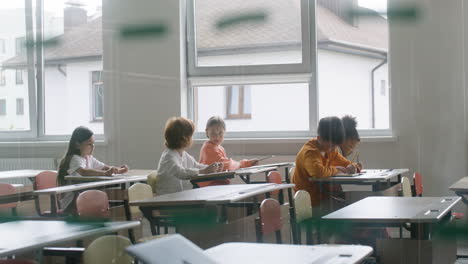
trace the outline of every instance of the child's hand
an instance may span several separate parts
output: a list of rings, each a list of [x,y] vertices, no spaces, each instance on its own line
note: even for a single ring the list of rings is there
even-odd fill
[[[111,176],[115,173],[117,173],[118,169],[115,167],[110,167],[106,172],[105,170],[105,175],[107,176]]]
[[[338,173],[342,173],[347,174],[348,173],[346,168],[345,168],[341,166],[336,166],[336,168],[338,171]]]
[[[363,167],[362,163],[358,163],[360,162],[356,163],[355,165],[357,168],[357,172],[361,172]]]
[[[257,159],[252,159],[250,160],[251,166],[254,166],[258,164],[259,162],[259,160]]]
[[[125,165],[123,165],[118,169],[118,173],[121,174],[128,172],[129,168],[128,166],[124,164]]]
[[[214,163],[213,163],[206,167],[206,168],[199,171],[202,174],[207,174],[217,172],[219,171],[219,168],[220,166],[222,170],[222,163],[221,166],[219,164],[221,163],[216,162]]]
[[[356,165],[351,164],[346,167],[347,173],[352,174],[356,173],[357,171],[357,167],[354,166]]]

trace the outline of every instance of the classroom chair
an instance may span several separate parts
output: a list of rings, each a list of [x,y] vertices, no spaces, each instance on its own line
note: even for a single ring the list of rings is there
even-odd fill
[[[83,257],[83,263],[86,264],[106,263],[119,264],[129,264],[133,263],[133,259],[125,252],[125,248],[132,245],[131,241],[127,238],[122,236],[114,235],[108,235],[100,237],[95,240],[88,246],[84,252]]]
[[[257,242],[262,243],[264,236],[274,232],[276,237],[276,242],[282,244],[281,232],[282,224],[281,214],[281,210],[280,205],[278,201],[274,199],[269,198],[264,200],[263,200],[260,206],[259,213],[259,217],[255,219],[256,228],[256,232]]]
[[[76,203],[77,213],[80,218],[87,218],[106,219],[110,219],[109,203],[107,194],[105,192],[98,190],[90,190],[80,193],[77,198]]]
[[[156,193],[157,176],[157,173],[158,172],[154,171],[150,173],[147,178],[147,184],[151,186],[153,194],[154,193]]]
[[[415,192],[415,196],[417,196],[422,197],[423,193],[423,187],[422,176],[420,173],[416,172],[413,175],[413,179]],[[464,218],[464,214],[459,212],[452,212],[452,218],[456,219],[460,219]]]
[[[12,184],[4,183],[0,183],[0,196],[4,195],[8,195],[15,194],[17,193],[16,189]],[[17,216],[17,202],[13,202],[13,203],[4,204],[0,204],[0,214],[3,210],[4,209],[11,209],[11,215],[13,216]]]
[[[406,177],[402,177],[401,181],[402,189],[402,196],[405,197],[412,197],[411,185],[409,179]]]
[[[136,183],[131,186],[128,190],[128,196],[129,202],[138,200],[142,200],[152,198],[153,194],[151,186],[147,184],[141,183]],[[168,232],[168,226],[170,226],[166,219],[163,217],[155,217],[155,224],[157,228],[157,235],[149,237],[143,237],[138,241],[141,242],[146,241],[154,239],[161,238],[160,231],[160,226],[164,226],[166,235]],[[138,219],[141,223],[142,221],[141,212],[137,206],[131,206],[130,211],[133,219],[138,218],[135,216],[139,216]]]
[[[271,171],[267,174],[266,178],[266,182],[269,183],[282,184],[282,178],[281,174],[277,171]],[[266,198],[270,198],[270,194],[275,195],[273,196],[278,196],[278,200],[280,204],[283,204],[284,202],[284,197],[283,190],[276,190],[266,194]]]
[[[39,190],[57,187],[57,172],[49,171],[44,171],[35,176],[35,180],[33,184],[33,189],[35,190]],[[40,205],[40,197],[36,195],[35,200],[35,205],[36,211],[39,216],[47,216],[51,214],[51,212],[49,211],[42,211]],[[63,210],[59,209],[58,202],[57,200],[56,203],[57,213],[59,214],[63,213]]]
[[[314,224],[312,216],[312,209],[310,197],[308,191],[300,190],[295,193],[294,200],[294,207],[290,208],[291,226],[294,244],[302,244],[302,227],[306,227],[306,244],[310,245],[313,244],[312,237],[312,224]]]

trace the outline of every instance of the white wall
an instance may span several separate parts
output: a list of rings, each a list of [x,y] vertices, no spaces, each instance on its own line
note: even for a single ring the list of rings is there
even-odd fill
[[[110,47],[104,50],[104,67],[105,75],[104,82],[109,89],[105,89],[105,130],[109,138],[108,158],[116,163],[125,162],[134,167],[155,169],[163,148],[163,131],[166,119],[171,116],[181,115],[183,109],[182,102],[182,82],[181,78],[185,61],[181,55],[181,39],[180,6],[179,1],[173,0],[156,1],[150,0],[131,1],[123,0],[103,0],[104,36],[104,47]],[[124,25],[134,24],[161,23],[168,23],[168,33],[162,37],[138,39],[121,39],[119,33],[119,28]]]

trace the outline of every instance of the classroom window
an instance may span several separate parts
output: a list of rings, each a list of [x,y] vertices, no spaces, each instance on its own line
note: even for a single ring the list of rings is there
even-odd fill
[[[390,99],[386,84],[389,80],[388,47],[389,40],[388,21],[386,17],[376,12],[369,17],[350,17],[348,12],[342,12],[340,5],[344,8],[352,8],[356,9],[373,8],[378,5],[385,10],[378,10],[385,12],[387,0],[372,1],[346,1],[318,0],[316,11],[318,32],[322,32],[317,36],[317,66],[318,88],[319,118],[332,115],[341,116],[349,114],[357,117],[358,128],[362,130],[390,130]],[[334,24],[339,30],[331,28]],[[374,6],[366,6],[367,2]],[[368,9],[372,13],[375,9]]]
[[[246,136],[262,137],[267,132],[279,135],[310,135],[312,129],[310,125],[313,115],[310,115],[309,100],[312,95],[311,91],[312,83],[311,75],[313,71],[315,56],[313,52],[315,31],[310,22],[310,14],[314,14],[314,6],[310,5],[309,0],[282,0],[266,2],[259,0],[250,1],[232,0],[188,0],[188,57],[190,117],[194,119],[199,130],[195,137],[203,137],[201,129],[208,118],[213,115],[225,116],[229,131],[235,132],[227,136]],[[287,104],[288,99],[300,101]],[[297,121],[293,125],[291,120]],[[291,91],[298,92],[294,95]],[[299,114],[294,114],[297,109]]]
[[[5,86],[6,84],[6,79],[5,72],[4,70],[0,70],[0,86]]]
[[[6,52],[6,44],[5,39],[0,39],[0,53],[5,54]]]
[[[240,85],[232,85],[226,87],[226,95],[227,93],[226,100],[226,119],[251,119],[251,95],[250,86]]]
[[[92,114],[93,112],[92,120],[95,121],[102,121],[103,117],[103,91],[104,87],[102,79],[102,71],[94,71],[91,73],[92,77],[91,91],[92,97]]]
[[[16,101],[16,115],[24,115],[24,99],[22,98],[17,98]]]
[[[26,53],[25,37],[17,37],[15,40],[15,54],[18,55],[22,55]]]
[[[6,114],[6,99],[0,99],[0,116],[5,116]]]
[[[101,85],[92,83],[91,72],[102,72],[102,11],[102,4],[100,0],[92,1],[80,1],[59,0],[55,1],[41,1],[41,6],[33,1],[32,6],[26,7],[32,1],[14,1],[15,5],[0,2],[0,11],[11,13],[8,19],[0,16],[0,23],[5,24],[9,23],[16,32],[10,36],[0,34],[0,39],[13,38],[16,50],[13,54],[0,58],[2,68],[12,71],[16,70],[16,83],[24,85],[16,87],[15,98],[11,98],[12,103],[17,98],[23,98],[22,102],[17,102],[17,112],[22,113],[9,120],[0,120],[0,138],[17,138],[20,134],[22,138],[42,138],[58,140],[67,139],[75,127],[82,125],[87,126],[100,138],[103,134],[103,122],[94,122],[103,118],[102,103],[102,78]],[[45,43],[33,41],[39,38],[47,40]],[[15,133],[5,132],[13,129]],[[32,42],[36,45],[24,45]],[[12,79],[15,74],[11,72]]]
[[[199,86],[195,86],[194,91],[198,100],[194,102],[197,113],[197,118],[195,119],[197,131],[203,133],[207,120],[213,115],[226,116],[227,136],[240,136],[247,131],[251,133],[262,132],[266,132],[280,134],[286,131],[290,134],[301,132],[309,129],[309,113],[308,109],[309,87],[308,83],[274,83],[262,84],[257,83],[253,84],[235,84],[227,86],[219,85]],[[242,91],[250,93],[250,99],[238,100],[242,95]],[[229,117],[234,114],[232,118]]]
[[[17,69],[15,72],[16,80],[16,84],[23,84],[23,71],[21,69]]]

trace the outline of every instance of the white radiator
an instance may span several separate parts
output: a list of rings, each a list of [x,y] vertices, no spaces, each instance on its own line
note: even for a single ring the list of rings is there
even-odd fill
[[[0,171],[17,170],[29,169],[46,170],[57,170],[56,160],[53,158],[8,158],[6,159],[0,159]],[[31,182],[27,178],[21,179],[1,180],[0,178],[0,182],[8,183],[17,184],[31,185]]]

